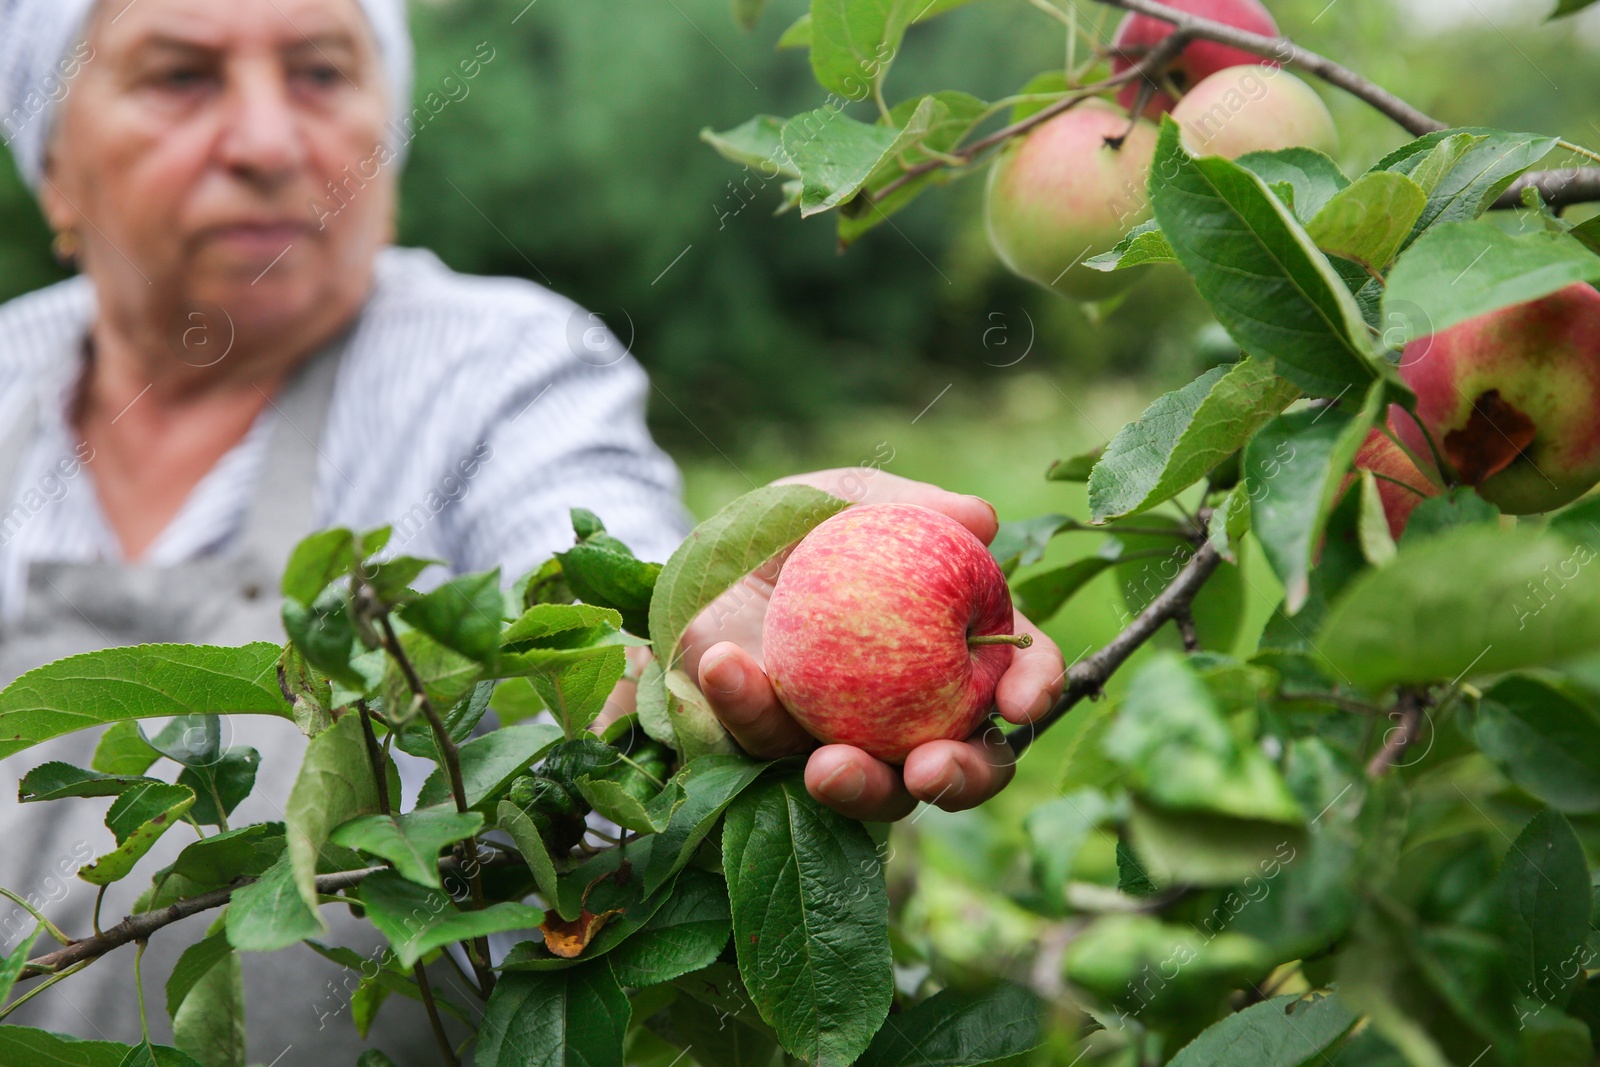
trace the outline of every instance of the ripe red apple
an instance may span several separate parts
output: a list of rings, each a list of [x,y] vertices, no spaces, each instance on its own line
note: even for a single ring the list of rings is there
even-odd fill
[[[1208,41],[1194,41],[1186,46],[1167,70],[1167,75],[1180,90],[1186,91],[1215,72],[1232,66],[1270,62],[1255,55],[1230,46]],[[1194,16],[1219,22],[1261,35],[1276,36],[1280,33],[1271,15],[1258,0],[1164,0],[1168,6]],[[1113,39],[1113,71],[1119,73],[1131,67],[1139,57],[1123,58],[1115,50],[1135,50],[1141,53],[1165,40],[1175,30],[1172,24],[1146,15],[1129,13],[1120,24]],[[1174,107],[1174,100],[1168,93],[1157,90],[1143,114],[1153,120]],[[1130,111],[1137,102],[1139,85],[1137,81],[1120,89],[1117,100]]]
[[[1026,646],[1032,639],[1012,636],[1013,610],[1005,577],[981,541],[958,522],[936,511],[913,504],[890,503],[853,506],[818,525],[794,550],[782,567],[766,615],[762,649],[765,669],[781,702],[805,729],[824,742],[854,745],[887,762],[901,764],[912,749],[931,740],[968,738],[991,710],[997,683],[1010,664],[1014,646]]]
[[[1600,291],[1578,282],[1541,299],[1494,311],[1407,344],[1401,358],[1400,375],[1418,395],[1418,414],[1444,456],[1465,484],[1510,515],[1552,511],[1580,496],[1600,481]],[[1428,454],[1427,443],[1417,426],[1409,420],[1397,426],[1408,446],[1420,455]]]
[[[1195,155],[1218,155],[1232,159],[1251,152],[1305,146],[1334,156],[1339,148],[1338,133],[1329,110],[1312,87],[1294,75],[1267,65],[1252,64],[1231,67],[1210,75],[1192,88],[1172,109],[1172,118],[1181,126],[1185,145]]]
[[[1130,229],[1149,217],[1148,176],[1156,141],[1156,128],[1142,120],[1131,129],[1128,114],[1107,101],[1091,99],[1049,120],[1005,148],[992,167],[987,185],[986,218],[991,245],[1011,271],[1070,297],[1092,301],[1107,299],[1135,281],[1138,269],[1105,273],[1083,265],[1084,260],[1112,249]],[[1118,148],[1106,143],[1128,134]]]
[[[1438,485],[1424,474],[1404,451],[1387,435],[1377,428],[1370,431],[1355,457],[1354,468],[1374,472],[1378,493],[1392,537],[1399,540],[1414,509],[1426,498],[1436,495],[1440,490]],[[1391,409],[1391,427],[1410,420],[1409,415],[1398,409]]]

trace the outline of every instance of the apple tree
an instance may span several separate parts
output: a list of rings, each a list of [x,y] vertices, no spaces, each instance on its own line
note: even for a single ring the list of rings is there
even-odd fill
[[[680,662],[689,623],[853,501],[794,484],[759,488],[710,517],[662,564],[640,560],[589,511],[573,511],[574,546],[507,585],[498,572],[458,575],[424,593],[412,588],[431,562],[385,553],[388,531],[325,530],[302,542],[283,576],[285,645],[111,649],[40,667],[0,692],[0,758],[91,725],[106,728],[91,767],[44,764],[23,780],[22,801],[65,805],[105,797],[114,845],[78,874],[91,885],[149,879],[136,913],[94,932],[62,930],[29,902],[39,926],[0,961],[0,1016],[109,953],[151,940],[178,918],[215,910],[222,919],[166,983],[175,1046],[93,1044],[18,1026],[0,1027],[0,1061],[242,1066],[243,1003],[199,983],[212,969],[303,943],[357,972],[368,994],[355,1022],[382,1044],[382,1012],[426,1011],[446,1064],[839,1065],[1034,1063],[1248,1067],[1303,1064],[1588,1065],[1600,1047],[1600,940],[1591,924],[1592,857],[1600,856],[1600,536],[1600,307],[1600,223],[1564,220],[1566,206],[1600,198],[1595,168],[1533,169],[1584,149],[1540,133],[1444,126],[1341,65],[1282,38],[1251,0],[1103,0],[1130,13],[1115,41],[993,103],[948,90],[891,103],[885,80],[910,26],[962,1],[816,0],[784,41],[807,49],[826,103],[788,120],[765,115],[705,139],[807,217],[831,214],[846,245],[939,183],[986,172],[996,250],[1019,272],[1074,297],[1106,301],[1157,265],[1185,272],[1241,355],[1161,397],[1094,453],[1060,459],[1043,477],[1087,484],[1087,512],[1004,523],[990,548],[1023,612],[1042,623],[1109,572],[1128,601],[1126,627],[1068,669],[1064,694],[1041,720],[1005,734],[1020,761],[1043,730],[1069,731],[1055,797],[1026,815],[1030,881],[1006,902],[1030,950],[981,974],[946,967],[901,928],[893,837],[814,802],[796,760],[751,760],[727,736]],[[255,775],[191,765],[166,735],[242,713],[281,718],[309,738],[281,823],[228,826]],[[1286,67],[1358,95],[1416,137],[1363,173],[1345,174],[1329,155],[1318,102]],[[356,907],[389,944],[374,961],[322,940],[328,904]],[[1252,566],[1282,586],[1277,612],[1243,650],[1237,601]],[[393,750],[437,764],[411,810],[401,810]],[[155,872],[138,866],[181,822],[201,835]],[[635,712],[600,721],[608,693],[642,664]],[[1063,566],[1040,568],[1047,542],[1096,537],[1097,547]],[[1080,861],[1094,838],[1114,843],[1116,877],[1098,878]],[[454,962],[479,1009],[470,1013],[431,977]],[[496,957],[486,938],[512,931],[526,938]],[[761,0],[738,0],[738,18],[759,18]]]

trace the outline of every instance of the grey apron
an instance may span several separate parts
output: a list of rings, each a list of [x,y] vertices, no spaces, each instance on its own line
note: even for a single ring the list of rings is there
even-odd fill
[[[282,567],[295,543],[312,530],[317,447],[343,349],[341,340],[306,362],[276,398],[277,417],[254,496],[235,551],[171,567],[94,563],[33,563],[21,623],[0,632],[0,683],[61,657],[112,646],[164,642],[230,645],[283,640],[278,589]],[[27,770],[54,759],[88,768],[102,728],[54,740],[0,761],[0,884],[34,901],[71,937],[90,935],[96,888],[73,874],[116,844],[103,822],[109,800],[67,800],[19,806],[16,783]],[[278,953],[243,955],[249,1063],[275,1066],[353,1064],[363,1047],[349,1016],[360,973],[333,965],[302,945]],[[134,945],[117,950],[30,1001],[5,1021],[90,1038],[137,1043],[140,1033],[133,969]],[[254,792],[230,817],[230,826],[279,819],[307,741],[289,721],[242,714],[223,719],[223,743],[255,747],[263,756]],[[150,941],[141,966],[153,1040],[169,1040],[164,983],[182,949],[200,938],[220,913],[213,910],[168,927]],[[374,1043],[402,1065],[439,1063],[437,1048],[420,1003],[394,995],[381,1007],[374,1028]],[[192,828],[182,824],[169,831],[129,877],[109,888],[101,912],[102,928],[125,917],[153,874],[196,838]],[[381,950],[382,938],[339,906],[320,909],[331,928],[324,941],[349,946],[373,960]],[[0,491],[14,487],[18,463],[30,442],[37,412],[32,409],[0,439]],[[0,946],[10,947],[34,923],[21,909],[0,897]],[[452,971],[438,971],[433,980],[469,1011],[473,1007]]]

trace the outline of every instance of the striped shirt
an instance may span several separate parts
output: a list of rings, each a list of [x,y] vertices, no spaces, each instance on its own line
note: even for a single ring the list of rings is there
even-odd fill
[[[388,248],[378,255],[373,292],[349,337],[320,443],[315,495],[316,526],[395,527],[389,551],[444,560],[455,573],[501,567],[507,582],[573,542],[569,508],[587,507],[643,558],[664,561],[690,528],[677,467],[651,440],[644,422],[647,375],[597,317],[530,281],[455,274],[427,250]],[[82,562],[121,559],[120,545],[92,489],[93,462],[76,463],[80,445],[65,415],[83,365],[77,353],[95,315],[93,287],[81,276],[0,305],[0,427],[10,426],[24,404],[43,400],[36,429],[0,512],[0,616],[19,619],[29,565],[36,561]],[[243,439],[205,475],[143,558],[149,565],[172,565],[228,549],[241,527],[278,413],[269,404]]]

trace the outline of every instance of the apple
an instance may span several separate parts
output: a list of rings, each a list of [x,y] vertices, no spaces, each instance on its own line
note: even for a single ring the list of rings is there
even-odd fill
[[[1401,356],[1400,376],[1418,394],[1417,414],[1460,480],[1508,514],[1528,514],[1552,510],[1577,498],[1600,481],[1600,291],[1577,282],[1543,298],[1490,312],[1407,344]],[[1428,444],[1415,423],[1398,426],[1407,445],[1420,455],[1428,454]]]
[[[915,747],[937,739],[962,739],[971,735],[992,709],[996,686],[1011,662],[1015,647],[1027,647],[1032,638],[1011,635],[1014,613],[1005,577],[981,541],[962,525],[942,513],[914,504],[886,503],[850,507],[816,526],[784,562],[769,602],[762,641],[763,666],[781,703],[806,730],[823,742],[853,745],[886,762],[900,764]]]
[[[1107,101],[1092,98],[1044,122],[1022,138],[1010,142],[990,169],[986,199],[986,221],[991,244],[1004,264],[1015,273],[1068,296],[1087,301],[1105,300],[1136,280],[1139,270],[1104,272],[1082,265],[1084,260],[1112,249],[1131,228],[1149,217],[1148,176],[1156,141],[1156,128],[1142,120],[1131,126],[1126,112]]]
[[[1375,428],[1370,431],[1355,456],[1354,467],[1375,474],[1378,493],[1392,537],[1399,541],[1413,511],[1424,499],[1438,494],[1441,488],[1419,468],[1399,445],[1382,431]],[[1392,428],[1411,420],[1402,409],[1391,408],[1390,424]]]
[[[1186,91],[1214,73],[1229,67],[1270,62],[1235,47],[1208,41],[1194,41],[1186,46],[1168,67],[1166,75],[1180,91]],[[1258,0],[1164,0],[1168,6],[1191,15],[1267,36],[1279,36],[1279,30],[1271,15]],[[1141,53],[1165,40],[1174,30],[1173,24],[1145,15],[1130,12],[1119,25],[1113,39],[1113,71],[1118,74],[1134,65],[1140,55],[1124,57],[1117,50],[1132,50]],[[1143,113],[1154,120],[1174,107],[1174,100],[1167,92],[1156,90]],[[1137,102],[1140,84],[1137,80],[1119,90],[1118,99],[1124,108],[1131,110]]]
[[[1175,105],[1170,114],[1182,129],[1185,145],[1195,155],[1217,155],[1233,159],[1251,152],[1306,146],[1334,156],[1339,150],[1338,132],[1328,109],[1311,85],[1290,73],[1268,66],[1253,64],[1226,68],[1203,79]]]

